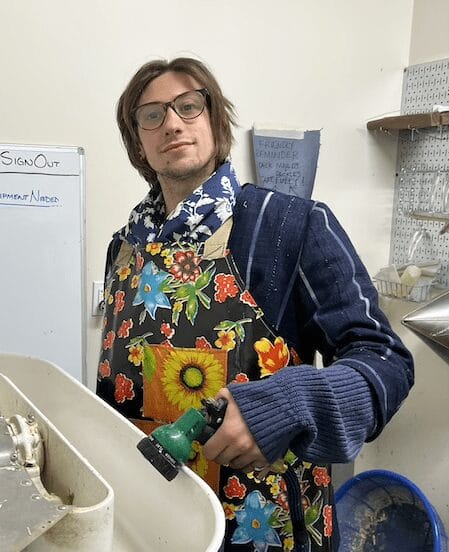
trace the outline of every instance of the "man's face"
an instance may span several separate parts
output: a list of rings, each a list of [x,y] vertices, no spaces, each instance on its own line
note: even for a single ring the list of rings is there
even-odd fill
[[[198,185],[214,171],[216,148],[208,110],[206,106],[204,110],[196,119],[183,120],[176,114],[172,108],[168,108],[164,122],[160,127],[154,130],[144,130],[139,128],[139,135],[143,151],[149,164],[157,174],[161,182],[168,179],[173,180],[183,180],[198,177],[199,181]],[[200,84],[192,77],[184,73],[174,72],[167,72],[153,80],[145,89],[138,102],[138,106],[151,102],[168,102],[185,92],[202,88]]]

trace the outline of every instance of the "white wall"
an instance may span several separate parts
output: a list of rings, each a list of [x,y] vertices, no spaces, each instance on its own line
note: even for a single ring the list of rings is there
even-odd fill
[[[393,300],[383,300],[383,307],[393,326],[413,353],[415,361],[416,381],[411,394],[397,415],[375,442],[365,446],[355,465],[356,472],[377,468],[388,469],[399,472],[413,480],[427,495],[441,516],[445,524],[449,529],[449,506],[447,498],[447,474],[449,463],[449,366],[409,330],[401,325],[401,318],[420,305]],[[415,0],[411,38],[409,65],[429,62],[449,57],[449,34],[446,29],[449,18],[449,0]]]
[[[191,53],[207,62],[236,106],[240,122],[233,157],[242,181],[254,180],[249,130],[254,122],[287,125],[301,129],[322,129],[322,142],[314,197],[329,203],[349,233],[371,274],[388,261],[396,150],[394,140],[369,134],[366,130],[367,119],[399,111],[403,68],[411,64],[449,56],[449,35],[445,28],[449,15],[448,0],[339,0],[243,0],[175,0],[165,3],[152,0],[100,0],[17,2],[0,2],[1,101],[0,106],[0,142],[77,145],[85,148],[87,161],[87,294],[90,312],[91,282],[102,279],[106,246],[113,231],[126,222],[130,208],[146,194],[146,185],[129,165],[114,122],[114,109],[117,99],[135,70],[148,59]],[[428,494],[449,527],[449,513],[445,496],[449,434],[448,419],[449,367],[400,324],[400,318],[416,305],[386,302],[387,313],[416,356],[417,383],[409,400],[376,442],[366,446],[356,465],[356,471],[377,467],[400,471],[415,481]],[[89,386],[94,387],[100,339],[100,320],[88,317],[88,354]]]
[[[449,36],[447,25],[449,18],[449,0],[414,0],[413,20],[410,49],[409,65],[424,63],[449,57]]]
[[[90,306],[92,280],[102,280],[106,246],[113,231],[126,222],[131,207],[146,194],[146,184],[130,166],[115,125],[114,110],[117,99],[135,70],[150,58],[192,53],[206,61],[216,74],[227,95],[235,102],[240,121],[233,157],[242,181],[254,180],[249,130],[254,122],[288,125],[300,129],[322,129],[322,144],[314,196],[332,205],[372,272],[387,261],[395,152],[394,142],[377,141],[365,131],[366,120],[377,115],[399,110],[402,72],[408,61],[412,11],[411,0],[382,1],[282,0],[274,4],[270,0],[231,1],[205,0],[174,0],[166,4],[152,0],[116,1],[82,0],[75,2],[44,0],[36,2],[0,2],[1,99],[0,106],[0,142],[77,145],[85,147],[87,163],[87,295]],[[98,319],[88,318],[88,356],[89,386],[94,386],[100,335]]]

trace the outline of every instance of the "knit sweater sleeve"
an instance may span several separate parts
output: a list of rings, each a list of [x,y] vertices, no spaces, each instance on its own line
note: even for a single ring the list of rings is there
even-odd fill
[[[308,343],[322,354],[325,367],[319,369],[310,364],[286,367],[268,378],[245,384],[232,384],[229,388],[250,430],[267,459],[271,461],[283,456],[289,448],[302,459],[318,463],[348,462],[354,459],[365,441],[375,438],[399,407],[413,383],[413,363],[410,355],[392,329],[378,306],[377,294],[363,265],[345,233],[329,209],[323,204],[316,203],[311,210],[303,241],[290,303],[298,310],[298,341]]]

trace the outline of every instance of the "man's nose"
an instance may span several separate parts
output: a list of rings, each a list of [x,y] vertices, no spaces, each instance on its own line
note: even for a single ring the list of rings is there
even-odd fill
[[[182,119],[176,112],[172,106],[169,106],[166,113],[165,119],[163,124],[165,132],[167,133],[179,130],[181,130],[183,123]]]

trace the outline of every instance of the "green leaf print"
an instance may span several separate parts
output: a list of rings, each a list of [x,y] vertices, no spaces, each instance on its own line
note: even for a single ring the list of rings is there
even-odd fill
[[[281,508],[277,506],[275,510],[271,515],[268,520],[268,523],[271,527],[276,528],[283,527],[285,524],[285,520],[281,518],[284,518],[283,513]]]
[[[190,296],[187,302],[186,309],[186,316],[189,321],[193,326],[198,310],[198,302],[197,298],[195,294],[191,295],[193,296]]]
[[[180,313],[182,311],[174,309],[172,311],[172,323],[177,326],[178,324]],[[182,310],[182,305],[181,308]]]
[[[183,285],[176,289],[176,291],[174,295],[174,299],[180,301],[184,301],[188,300],[191,296],[193,290],[193,294],[195,294],[195,290],[192,284],[183,284]]]
[[[292,465],[298,460],[298,457],[290,450],[288,450],[284,457],[284,460],[287,464]]]
[[[223,330],[228,331],[234,328],[235,324],[235,322],[228,320],[224,320],[214,327],[214,330]]]
[[[139,318],[139,325],[142,325],[144,322],[146,317],[146,313],[147,311],[145,309],[140,313]]]
[[[322,500],[321,500],[314,504],[313,504],[306,509],[304,513],[304,518],[306,526],[310,526],[316,523],[320,517],[322,504]]]
[[[172,284],[174,279],[170,276],[163,281],[160,287],[160,291],[165,294],[169,294],[173,292],[174,288]]]
[[[322,546],[322,542],[323,538],[321,533],[314,527],[310,525],[306,527],[306,528],[312,538],[317,544],[320,548]]]
[[[293,525],[291,519],[290,517],[284,526],[281,532],[284,536],[284,534],[288,535],[293,533]]]
[[[235,331],[241,342],[243,342],[245,337],[245,331],[243,325],[239,323],[236,323],[235,327]]]
[[[144,346],[143,370],[143,374],[150,382],[156,370],[156,357],[150,346]]]
[[[205,308],[208,309],[210,308],[210,303],[211,301],[209,297],[201,291],[198,290],[197,292],[197,296],[200,301]]]
[[[145,334],[131,338],[129,342],[125,347],[128,348],[136,344],[138,344],[143,346],[147,344],[146,338],[151,336],[154,334],[151,332],[144,333]]]
[[[214,269],[210,271],[206,271],[201,274],[200,275],[195,282],[195,287],[197,290],[201,290],[208,286],[215,272],[215,267]]]
[[[252,322],[252,319],[247,318],[245,319],[241,319],[236,321],[226,320],[222,321],[214,327],[214,330],[219,330],[217,331],[223,330],[227,332],[234,329],[237,335],[241,342],[243,342],[245,338],[245,332],[243,324]]]

